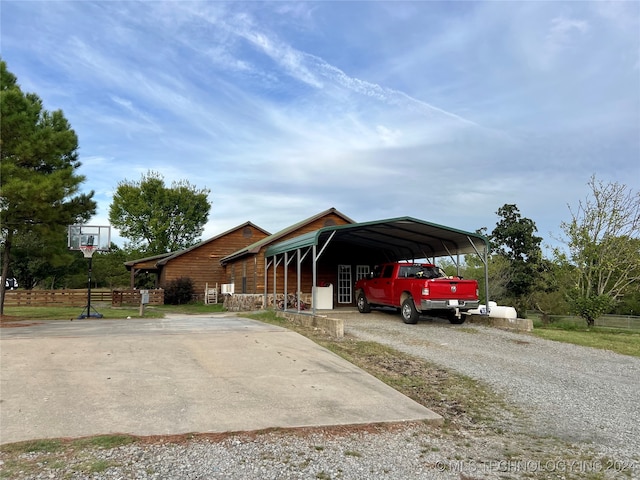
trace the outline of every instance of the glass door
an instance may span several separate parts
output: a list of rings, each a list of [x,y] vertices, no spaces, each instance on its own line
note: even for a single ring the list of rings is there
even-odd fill
[[[337,302],[340,304],[352,304],[352,272],[351,265],[338,265],[338,283]]]

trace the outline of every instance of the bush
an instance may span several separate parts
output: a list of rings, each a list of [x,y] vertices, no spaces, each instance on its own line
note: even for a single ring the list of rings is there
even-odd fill
[[[194,290],[193,281],[187,277],[182,277],[171,281],[166,285],[164,293],[164,304],[177,305],[189,303],[191,302],[194,294]]]

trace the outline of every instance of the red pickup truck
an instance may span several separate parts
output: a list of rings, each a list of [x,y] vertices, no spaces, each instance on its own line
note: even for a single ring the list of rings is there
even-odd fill
[[[466,310],[478,308],[479,304],[477,281],[448,276],[442,269],[432,264],[404,263],[386,263],[377,267],[369,277],[358,280],[355,286],[356,302],[359,313],[369,313],[372,307],[386,306],[400,309],[404,323],[416,324],[421,313],[437,316],[445,315],[451,323],[460,324],[465,321]]]

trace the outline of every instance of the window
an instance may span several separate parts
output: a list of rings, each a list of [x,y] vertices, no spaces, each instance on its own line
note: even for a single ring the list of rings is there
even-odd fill
[[[357,281],[368,276],[370,272],[370,266],[368,265],[357,265],[356,268],[356,281]]]
[[[382,274],[382,278],[391,278],[393,273],[394,265],[386,265]]]

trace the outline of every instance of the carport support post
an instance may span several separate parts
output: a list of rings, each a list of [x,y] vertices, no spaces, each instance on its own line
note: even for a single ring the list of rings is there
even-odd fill
[[[484,240],[484,248],[482,254],[478,250],[473,242],[470,237],[466,237],[471,245],[484,264],[485,282],[485,313],[480,315],[489,316],[489,286],[488,263],[488,259],[489,243],[487,239]]]
[[[288,303],[288,266],[289,262],[288,257],[288,252],[284,251],[284,293],[283,291],[284,298],[284,305],[283,310],[287,311]]]
[[[263,299],[263,309],[265,310],[267,309],[268,301],[268,274],[269,262],[267,257],[265,255],[264,260],[264,278]]]
[[[300,312],[301,308],[301,281],[300,277],[301,271],[301,249],[297,249],[297,289],[296,293],[297,305],[297,309],[298,313]]]
[[[489,245],[485,244],[484,254],[485,286],[485,292],[486,304],[485,313],[488,317],[489,313],[489,286],[488,263],[488,246]]]
[[[274,255],[273,266],[274,271],[273,272],[273,294],[274,310],[277,309],[277,299],[276,301],[277,293],[277,268],[278,264],[276,255]]]
[[[316,258],[316,254],[317,248],[315,243],[312,246],[312,313],[315,317],[316,312],[317,292],[317,271]]]

